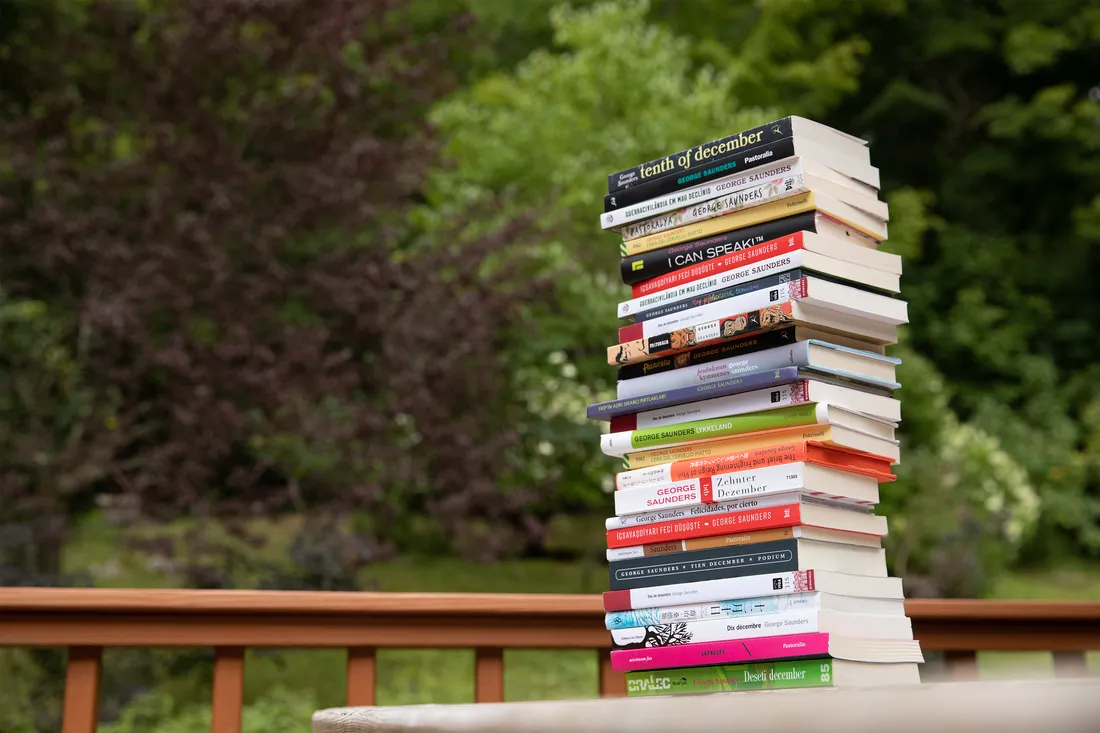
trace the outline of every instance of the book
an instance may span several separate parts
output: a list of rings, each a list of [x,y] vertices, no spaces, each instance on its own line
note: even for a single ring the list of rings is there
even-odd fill
[[[608,175],[608,193],[668,177],[695,173],[698,169],[716,165],[743,150],[770,145],[789,138],[796,143],[808,143],[824,152],[820,158],[828,165],[840,171],[845,170],[844,159],[869,167],[870,159],[866,141],[802,117],[789,116],[666,156]],[[755,153],[762,160],[780,159],[775,154]],[[876,179],[864,181],[877,188],[879,183]]]
[[[610,562],[641,557],[650,557],[676,554],[682,552],[701,549],[737,546],[788,538],[803,538],[821,542],[831,542],[877,548],[882,546],[881,538],[871,535],[805,526],[797,526],[747,532],[739,532],[716,536],[607,549],[606,558]]]
[[[620,367],[616,398],[622,400],[665,391],[793,366],[893,391],[901,386],[895,379],[899,359],[878,354],[867,350],[851,348],[816,338],[794,342],[801,334],[796,331],[785,330],[779,333],[753,336],[751,342],[723,344],[693,349],[676,356]]]
[[[802,176],[807,190],[814,187],[881,219],[888,220],[888,206],[878,199],[877,189],[857,181],[811,158],[795,156],[783,160],[769,163],[757,170],[736,172],[720,178],[639,202],[630,206],[607,211],[599,218],[602,229],[620,231],[626,240],[638,235],[631,232],[649,233],[653,231],[649,223],[669,212],[673,212],[674,219],[682,222],[686,217],[695,216],[695,211],[702,205],[713,211],[716,200],[740,200],[739,192],[747,191],[762,183],[790,176]]]
[[[725,600],[712,602],[611,612],[605,614],[605,627],[610,630],[680,622],[692,622],[718,619],[726,620],[812,609],[830,610],[848,613],[905,616],[904,600],[896,598],[860,598],[840,595],[819,591]]]
[[[761,659],[773,660],[827,656],[852,661],[889,664],[906,662],[919,663],[924,661],[917,640],[888,640],[838,636],[826,633],[804,633],[752,639],[611,651],[612,668],[618,671],[633,671],[679,667],[701,666],[718,661],[735,663]]]
[[[824,687],[853,688],[920,684],[920,676],[916,663],[876,664],[828,658],[814,658],[793,660],[669,669],[626,673],[627,697],[640,697],[759,690],[774,690]]]
[[[615,416],[610,419],[610,432],[616,432],[676,424],[697,420],[782,408],[811,402],[826,403],[845,410],[896,423],[901,419],[900,401],[894,398],[869,393],[865,391],[809,379],[743,393],[697,400],[690,403],[658,408]]]
[[[617,491],[693,479],[736,471],[746,471],[802,462],[833,468],[873,477],[877,481],[893,481],[896,477],[890,472],[890,461],[880,457],[837,448],[811,441],[801,440],[751,448],[743,451],[688,460],[681,460],[618,473],[615,480]]]
[[[834,268],[828,258],[813,263],[818,269],[801,266],[804,259],[818,257],[810,253],[796,251],[790,255],[775,259],[779,264],[771,275],[757,276],[731,284],[722,284],[721,280],[737,277],[732,273],[710,276],[701,280],[620,303],[620,318],[629,322],[640,323],[665,318],[714,303],[777,287],[809,277],[842,285],[858,287],[862,290],[893,298],[889,291],[872,289],[872,281],[879,276],[865,277],[847,271],[856,267],[840,263],[841,268]],[[885,284],[896,289],[898,277],[884,274]]]
[[[847,504],[870,506],[879,503],[879,478],[806,462],[797,462],[759,468],[726,472],[618,490],[614,493],[614,506],[616,515],[621,516],[643,513],[671,506],[693,506],[703,504],[713,504],[761,495],[794,492]]]
[[[913,640],[912,625],[906,616],[844,613],[824,610],[797,610],[782,613],[737,620],[717,619],[687,623],[678,622],[625,629],[612,630],[612,649],[638,649],[758,638],[797,633],[827,633],[847,637],[890,640]]]
[[[803,247],[832,258],[856,264],[888,274],[901,276],[903,263],[898,255],[875,249],[878,243],[873,239],[819,211],[812,210],[657,250],[653,250],[623,258],[620,262],[620,274],[624,284],[632,285],[632,295],[636,296],[669,286],[662,284],[649,285],[646,290],[637,290],[633,287],[660,278],[671,273],[704,265],[708,262],[799,232],[819,235],[811,240],[814,246]],[[707,272],[695,270],[687,279],[704,276]]]
[[[823,426],[818,425],[749,433],[719,440],[701,442],[667,448],[658,448],[644,451],[630,452],[622,456],[622,467],[627,470],[644,468],[677,461],[713,458],[756,448],[776,445],[794,440],[806,440],[841,449],[864,453],[888,460],[892,465],[900,463],[900,452],[897,441],[886,440],[835,425]]]
[[[676,582],[693,582],[746,576],[774,572],[815,569],[871,576],[887,577],[884,549],[790,538],[752,544],[695,550],[667,556],[654,556],[616,561],[609,564],[609,586],[611,590],[639,588]]]
[[[602,597],[605,613],[666,606],[709,603],[731,599],[820,591],[844,597],[903,600],[901,579],[894,577],[870,577],[828,571],[806,570],[802,571],[772,573],[736,578],[687,583],[605,592]]]
[[[790,165],[778,168],[776,174],[751,186],[726,193],[711,199],[614,227],[626,243],[639,238],[651,236],[741,210],[808,192],[826,195],[844,207],[847,220],[862,231],[877,238],[885,239],[886,223],[889,218],[887,204],[852,188],[835,179],[835,173],[823,168],[813,173],[809,172],[809,162],[799,159]],[[605,214],[604,218],[617,216],[615,214]]]
[[[724,307],[724,315],[654,335],[623,342],[607,347],[607,357],[609,365],[623,365],[640,363],[664,356],[672,356],[698,348],[716,345],[729,341],[791,325],[806,325],[858,339],[886,345],[897,343],[897,325],[862,315],[858,315],[796,299],[788,299],[773,305],[743,312]],[[650,327],[651,322],[647,321],[639,326]],[[785,295],[779,292],[776,299],[782,299]],[[763,294],[770,297],[769,291]]]
[[[700,518],[775,507],[783,507],[795,502],[828,506],[845,506],[838,502],[798,492],[782,492],[773,494],[762,494],[723,502],[673,506],[638,514],[609,516],[605,521],[606,530],[656,524],[681,520],[692,520]],[[732,528],[728,533],[755,531],[760,529]],[[848,503],[846,507],[867,510],[866,506]],[[792,526],[780,523],[777,528]]]
[[[765,508],[714,514],[706,516],[611,529],[606,532],[607,548],[615,548],[662,541],[672,541],[727,534],[732,531],[749,531],[801,525],[881,536],[888,534],[886,518],[843,505],[829,506],[821,502],[806,502],[800,494],[790,494],[789,502]]]
[[[818,191],[787,196],[711,218],[679,226],[675,228],[624,241],[620,245],[620,255],[624,257],[666,248],[685,242],[689,242],[796,214],[818,210],[845,225],[878,242],[885,241],[887,233],[886,224],[852,206]]]
[[[707,441],[747,433],[818,424],[827,424],[840,426],[886,440],[894,440],[895,424],[855,413],[826,403],[808,403],[808,404],[717,418],[697,420],[677,425],[663,426],[605,434],[601,436],[601,448],[606,455],[621,456],[640,449],[678,446],[700,441]]]
[[[778,283],[769,288],[751,291],[738,296],[708,303],[664,316],[622,326],[619,330],[619,344],[637,339],[650,338],[673,329],[694,326],[698,337],[703,337],[695,323],[727,318],[733,314],[787,300],[798,301],[800,305],[814,306],[896,326],[908,323],[907,305],[905,301],[812,275],[807,276]],[[628,303],[642,302],[662,295],[658,293]]]
[[[763,372],[728,378],[622,400],[612,400],[587,406],[587,415],[589,419],[609,421],[618,417],[637,413],[669,408],[697,401],[761,391],[786,385],[793,385],[785,392],[792,397],[802,389],[799,384],[806,381],[842,387],[870,395],[892,399],[887,388],[866,384],[801,367],[790,366]],[[771,408],[787,404],[771,404]]]

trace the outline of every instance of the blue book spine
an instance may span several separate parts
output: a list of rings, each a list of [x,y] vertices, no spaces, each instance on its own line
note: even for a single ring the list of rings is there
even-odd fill
[[[707,383],[698,384],[667,391],[595,404],[587,407],[587,418],[608,421],[615,416],[682,404],[756,390],[789,383],[805,378],[796,366],[788,366],[759,373],[727,378]]]

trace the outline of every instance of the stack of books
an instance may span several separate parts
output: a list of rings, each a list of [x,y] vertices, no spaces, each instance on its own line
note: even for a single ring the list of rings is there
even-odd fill
[[[922,654],[905,613],[901,580],[888,575],[882,543],[887,518],[874,514],[881,483],[891,481],[901,453],[894,434],[901,416],[894,371],[899,361],[884,354],[907,319],[907,303],[899,298],[900,257],[877,249],[887,236],[888,207],[878,197],[879,177],[865,141],[807,119],[791,116],[610,175],[602,226],[621,235],[621,278],[633,291],[617,310],[624,324],[607,360],[618,369],[617,399],[588,407],[588,417],[610,423],[601,450],[623,461],[615,480],[615,515],[606,521],[611,590],[603,595],[613,668],[627,673],[628,694],[638,696],[748,689],[824,686],[873,686],[918,683]]]

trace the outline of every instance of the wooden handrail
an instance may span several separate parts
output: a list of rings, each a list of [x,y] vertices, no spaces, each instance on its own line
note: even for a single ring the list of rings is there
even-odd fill
[[[375,648],[474,648],[475,698],[482,703],[503,699],[503,648],[590,648],[599,655],[599,687],[602,695],[624,695],[624,676],[611,670],[608,659],[609,643],[600,596],[552,594],[461,594],[19,588],[0,588],[0,646],[62,646],[70,648],[63,733],[94,733],[103,646],[215,647],[212,731],[234,733],[239,730],[244,651],[247,647],[347,648],[347,704],[370,705],[375,701]],[[944,652],[956,678],[976,677],[975,653],[980,650],[1042,650],[1055,652],[1055,668],[1061,674],[1080,674],[1084,669],[1084,650],[1100,649],[1100,603],[915,599],[905,605],[923,650]]]

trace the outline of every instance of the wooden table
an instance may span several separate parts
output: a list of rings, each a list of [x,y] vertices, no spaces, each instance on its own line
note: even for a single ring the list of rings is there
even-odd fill
[[[918,686],[867,690],[822,689],[725,693],[642,699],[601,699],[585,701],[383,707],[336,708],[317,712],[313,719],[313,733],[600,733],[616,731],[631,733],[770,733],[774,731],[817,733],[940,733],[946,731],[1010,733],[1093,733],[1100,731],[1100,679],[1083,679],[922,684]]]

